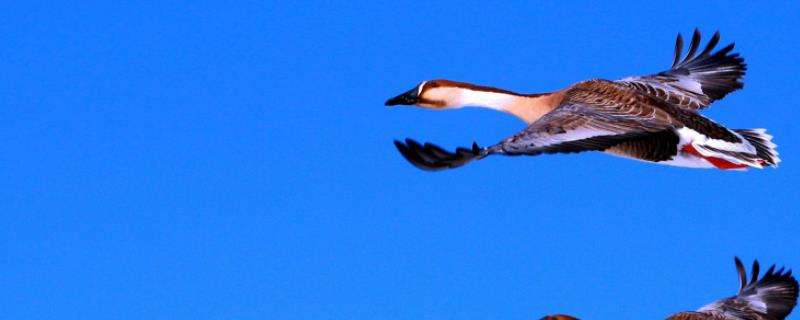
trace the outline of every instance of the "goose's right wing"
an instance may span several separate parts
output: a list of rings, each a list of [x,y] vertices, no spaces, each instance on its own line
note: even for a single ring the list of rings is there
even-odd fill
[[[705,108],[715,101],[721,99],[730,93],[743,87],[742,79],[746,70],[746,65],[743,58],[736,53],[731,53],[735,44],[730,44],[717,51],[712,53],[720,38],[719,32],[715,33],[704,49],[699,55],[695,56],[700,44],[700,32],[695,29],[687,54],[682,60],[683,40],[681,34],[677,36],[673,63],[670,69],[652,75],[631,77],[622,79],[617,82],[679,107],[694,110]]]

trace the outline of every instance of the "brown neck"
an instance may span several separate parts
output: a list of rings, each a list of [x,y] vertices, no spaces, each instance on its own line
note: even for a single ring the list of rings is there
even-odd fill
[[[558,92],[557,92],[538,95],[521,95],[516,97],[503,107],[503,111],[507,112],[519,118],[529,124],[537,120],[557,107],[563,98],[563,93]]]
[[[534,94],[521,94],[497,88],[447,80],[432,80],[421,94],[421,100],[436,102],[427,104],[440,108],[458,108],[468,106],[489,108],[509,113],[521,119],[527,123],[532,123],[559,105],[564,96],[563,90],[554,93]]]

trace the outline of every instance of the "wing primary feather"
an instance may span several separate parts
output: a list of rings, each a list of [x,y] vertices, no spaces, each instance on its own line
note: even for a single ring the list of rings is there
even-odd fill
[[[430,171],[439,169],[442,166],[430,161],[423,156],[421,152],[421,146],[415,141],[411,139],[406,139],[406,144],[402,146],[402,143],[396,145],[403,156],[413,165],[423,170]]]
[[[679,32],[677,35],[675,46],[674,57],[673,62],[671,67],[675,67],[679,62],[683,49],[683,40],[682,36]]]
[[[757,282],[759,277],[760,269],[759,271],[760,267],[758,261],[759,260],[754,260],[751,272],[751,275],[750,284],[753,284]]]
[[[402,142],[398,140],[394,140],[394,144],[397,149],[403,154],[408,151],[408,149],[403,142]]]
[[[708,56],[713,49],[718,43],[720,39],[720,35],[719,31],[716,31],[711,38],[705,48],[701,53],[699,56],[702,57]]]
[[[775,265],[771,265],[766,272],[765,271],[764,278],[768,278],[768,277],[773,275],[775,267]]]
[[[689,48],[689,50],[686,56],[681,63],[682,64],[687,62],[693,59],[695,54],[697,50],[701,39],[701,35],[699,29],[695,28]]]
[[[441,160],[452,158],[452,154],[448,156],[442,157],[436,154],[431,152],[429,148],[427,148],[428,142],[424,146],[414,140],[408,139],[414,143],[409,145],[417,156],[423,160],[426,166],[433,168],[441,168],[447,165]]]
[[[440,158],[443,158],[452,156],[453,155],[449,152],[438,146],[431,143],[425,143],[424,147],[426,151]]]
[[[402,154],[406,159],[415,166],[421,169],[426,170],[435,170],[436,168],[420,151],[420,145],[415,141],[408,139],[406,139],[407,152]]]
[[[717,56],[722,57],[726,55],[735,48],[735,43],[731,43],[718,51],[717,51],[714,56]],[[736,58],[740,55],[736,54],[732,54],[731,57],[732,58]]]
[[[737,271],[740,281],[740,288],[739,293],[742,293],[744,289],[747,284],[747,277],[745,269],[742,262],[741,261],[738,257],[735,257],[735,263]]]
[[[408,146],[402,142],[395,140],[394,143],[396,147],[403,157],[412,164],[417,167],[424,170],[431,170],[424,166],[424,160],[420,157],[416,153],[412,152]]]

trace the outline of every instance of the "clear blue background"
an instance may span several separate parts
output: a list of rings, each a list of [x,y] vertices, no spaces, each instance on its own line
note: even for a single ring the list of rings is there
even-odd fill
[[[732,256],[800,268],[799,163],[797,98],[800,6],[797,1],[775,4],[681,1],[661,4],[397,2],[393,4],[310,2],[166,3],[130,4],[15,1],[4,4],[0,20],[0,319],[535,319],[547,313],[566,312],[588,319],[658,319],[734,293],[738,286]],[[662,70],[670,64],[675,33],[690,33],[697,26],[707,35],[719,28],[725,43],[735,40],[749,67],[745,86],[704,113],[733,128],[767,127],[775,136],[784,163],[777,169],[731,172],[664,167],[591,153],[520,158],[491,158],[450,172],[428,173],[411,167],[397,153],[390,141],[408,136],[452,147],[477,141],[488,145],[521,129],[525,125],[509,115],[477,109],[443,112],[382,106],[385,99],[430,78],[447,78],[527,92],[551,91],[594,76],[612,79]]]

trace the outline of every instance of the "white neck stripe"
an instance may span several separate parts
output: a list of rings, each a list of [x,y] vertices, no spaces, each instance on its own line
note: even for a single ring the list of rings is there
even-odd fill
[[[501,111],[505,110],[506,106],[514,100],[516,96],[504,93],[482,91],[478,91],[467,89],[463,89],[460,96],[459,104],[462,106],[482,106]]]

